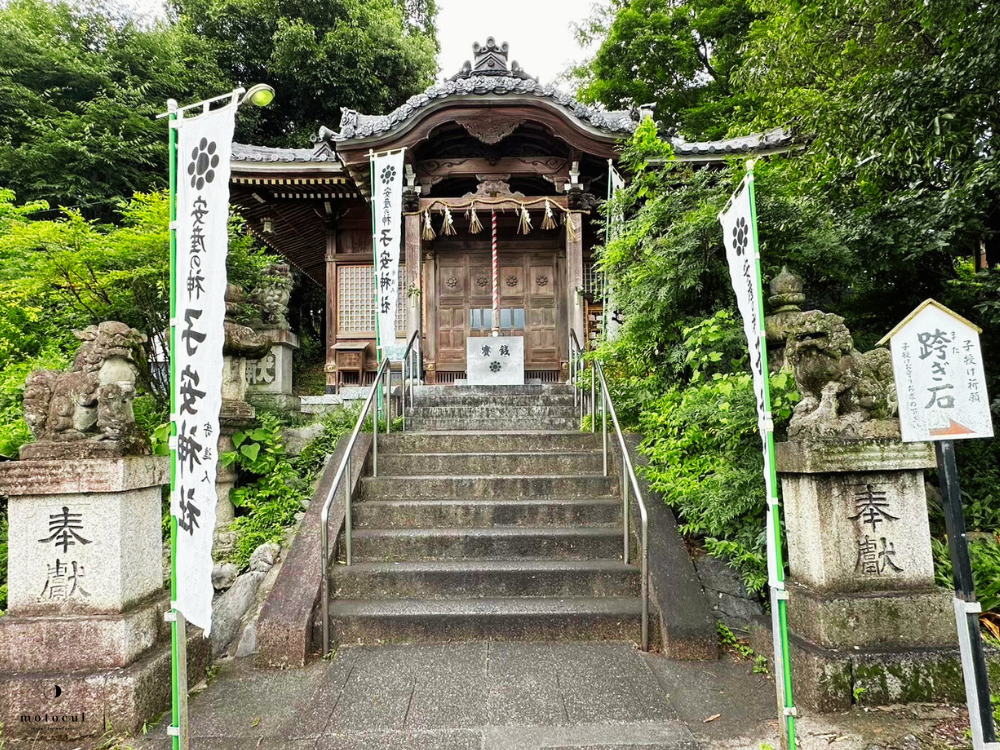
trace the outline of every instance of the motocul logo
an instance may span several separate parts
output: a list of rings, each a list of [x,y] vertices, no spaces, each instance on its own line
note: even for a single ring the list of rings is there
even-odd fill
[[[63,706],[65,691],[58,683],[45,687],[44,692],[45,702],[50,704],[50,711],[43,713],[19,713],[19,721],[23,724],[60,726],[67,724],[75,724],[86,723],[86,712],[67,710],[69,706]]]

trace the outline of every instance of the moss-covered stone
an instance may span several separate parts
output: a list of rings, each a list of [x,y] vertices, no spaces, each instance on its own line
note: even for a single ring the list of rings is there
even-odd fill
[[[923,653],[918,655],[865,656],[853,659],[852,670],[853,686],[850,691],[855,702],[861,705],[882,705],[917,702],[964,701],[964,686],[961,665],[956,653],[948,656]]]
[[[792,665],[796,702],[812,710],[823,712],[847,711],[852,705],[890,705],[907,703],[946,702],[963,703],[965,698],[963,677],[958,649],[931,649],[918,651],[850,652],[821,649],[793,641]],[[1000,678],[1000,660],[991,666]]]

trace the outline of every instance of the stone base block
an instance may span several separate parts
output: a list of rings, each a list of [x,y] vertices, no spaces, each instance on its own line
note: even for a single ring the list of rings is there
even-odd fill
[[[162,591],[162,483],[169,482],[169,461],[164,457],[130,457],[122,459],[94,460],[78,462],[16,461],[0,465],[0,492],[7,490],[9,524],[8,599],[11,616],[115,615],[142,604]],[[10,490],[15,474],[28,485],[17,492]],[[17,464],[17,471],[4,468]]]
[[[849,594],[821,593],[800,584],[791,583],[789,589],[788,617],[790,630],[804,640],[826,649],[867,649],[954,648],[958,647],[951,592],[935,588],[923,591],[891,592],[869,592]]]
[[[301,410],[303,414],[325,415],[341,407],[344,402],[353,398],[343,394],[329,394],[321,396],[304,396],[300,398]],[[350,389],[342,387],[342,392]],[[370,389],[366,389],[365,398]],[[355,389],[359,391],[363,389]]]
[[[144,722],[168,710],[171,702],[171,661],[169,643],[163,643],[133,665],[120,669],[56,672],[4,673],[0,678],[0,720],[6,738],[45,741],[63,741],[103,735],[107,731],[134,733],[140,730]],[[209,659],[210,641],[204,638],[200,630],[189,630],[188,647],[188,673],[193,680],[202,676]]]
[[[105,615],[77,615],[7,616],[0,618],[0,673],[19,672],[68,672],[76,670],[108,669],[126,667],[156,645],[164,614],[169,607],[169,597],[165,594],[144,605],[123,614]]]
[[[301,407],[301,401],[300,397],[289,394],[279,393],[264,393],[248,391],[247,399],[255,407],[269,410],[288,411],[299,411]]]
[[[819,712],[830,713],[849,711],[853,705],[889,705],[907,703],[943,702],[964,703],[965,695],[961,663],[958,648],[919,649],[875,651],[858,650],[840,651],[818,647],[792,635],[790,639],[794,695],[797,705]]]

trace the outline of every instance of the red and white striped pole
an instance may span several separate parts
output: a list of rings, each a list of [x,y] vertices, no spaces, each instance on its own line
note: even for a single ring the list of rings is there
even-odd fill
[[[497,224],[497,215],[494,209],[491,211],[492,229],[492,294],[493,292],[492,336],[500,336],[500,302],[499,279],[498,233]]]

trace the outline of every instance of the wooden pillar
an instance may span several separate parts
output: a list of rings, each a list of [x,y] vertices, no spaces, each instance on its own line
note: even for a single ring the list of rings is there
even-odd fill
[[[437,329],[437,304],[436,281],[437,274],[435,258],[433,248],[424,257],[423,271],[424,309],[425,330],[424,353],[425,376],[427,384],[432,385],[436,383]]]
[[[337,249],[337,230],[335,222],[329,220],[326,230],[326,363],[325,368],[327,393],[335,393],[337,384],[336,359],[336,353],[334,347],[337,341],[338,312],[337,287],[337,266],[335,260]]]
[[[575,229],[575,238],[571,237],[568,230],[566,234],[566,303],[567,317],[570,329],[575,331],[577,337],[582,347],[586,339],[585,318],[581,293],[584,285],[583,256],[583,213],[572,211],[567,214],[567,220],[572,221]]]
[[[420,218],[420,214],[409,214],[405,216],[404,235],[404,255],[405,269],[404,290],[406,302],[406,334],[407,340],[414,330],[421,328],[421,294],[422,290]],[[415,289],[419,293],[412,293]]]

